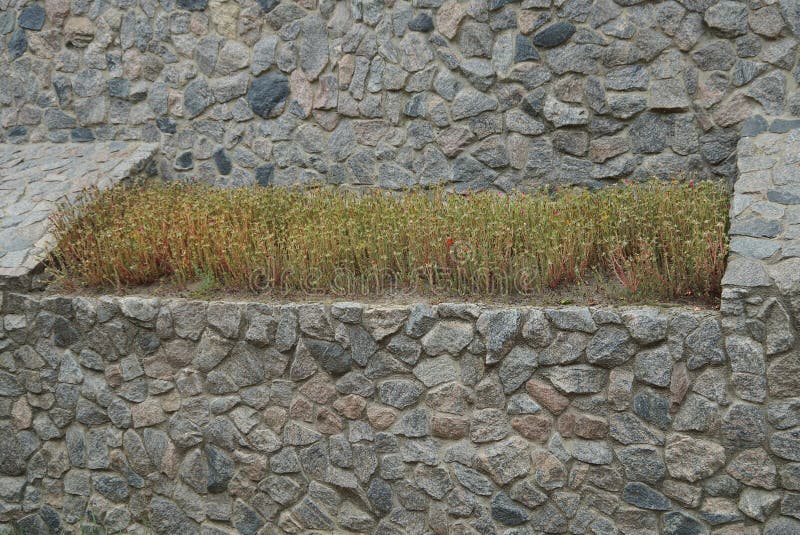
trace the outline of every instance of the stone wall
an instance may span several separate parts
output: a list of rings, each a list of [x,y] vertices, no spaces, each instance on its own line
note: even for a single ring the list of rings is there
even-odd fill
[[[739,316],[686,308],[488,308],[466,303],[375,308],[355,303],[275,305],[138,298],[35,297],[8,293],[3,297],[0,355],[0,521],[27,534],[72,532],[93,520],[111,532],[190,534],[370,533],[379,534],[526,534],[541,533],[787,534],[800,532],[800,355],[792,348],[796,332],[780,300],[748,297]]]
[[[191,177],[223,185],[318,183],[377,185],[390,188],[447,183],[457,190],[492,187],[507,190],[545,183],[599,185],[621,177],[676,176],[680,174],[735,176],[735,148],[742,122],[752,114],[800,116],[796,63],[800,10],[796,0],[687,0],[655,2],[636,0],[346,0],[158,0],[44,0],[0,0],[0,142],[17,143],[41,141],[140,140],[160,143],[162,175]]]

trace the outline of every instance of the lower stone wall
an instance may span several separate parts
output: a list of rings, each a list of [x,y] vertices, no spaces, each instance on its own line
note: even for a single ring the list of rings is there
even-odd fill
[[[779,300],[751,297],[733,322],[716,312],[683,308],[484,308],[470,304],[373,308],[351,303],[270,306],[256,303],[195,302],[138,298],[35,297],[7,293],[3,296],[0,349],[0,529],[31,534],[106,529],[108,533],[233,534],[327,533],[524,535],[537,533],[800,534],[800,353],[792,349],[795,329]]]

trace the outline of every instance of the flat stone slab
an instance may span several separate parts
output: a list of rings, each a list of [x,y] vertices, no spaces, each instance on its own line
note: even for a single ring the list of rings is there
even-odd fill
[[[133,142],[112,141],[96,143],[6,145],[0,144],[0,288],[15,286],[39,266],[56,244],[51,232],[50,215],[60,202],[74,199],[88,188],[106,189],[143,170],[156,152],[158,145]]]

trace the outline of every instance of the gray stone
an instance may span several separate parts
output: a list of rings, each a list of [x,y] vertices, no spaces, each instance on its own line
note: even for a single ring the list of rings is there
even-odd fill
[[[632,482],[625,485],[623,492],[623,499],[630,504],[643,509],[664,511],[672,508],[669,499],[659,492],[643,483],[637,482]]]
[[[700,69],[704,71],[721,70],[727,71],[733,67],[735,60],[735,56],[733,47],[729,41],[721,40],[716,40],[709,42],[691,53],[692,58]]]
[[[514,526],[522,524],[528,521],[530,517],[527,510],[513,501],[503,492],[499,492],[492,498],[491,505],[491,517],[502,525],[510,526]]]
[[[454,120],[459,120],[475,116],[483,112],[493,110],[497,108],[498,104],[497,100],[481,92],[466,88],[457,93],[451,106],[451,115]]]
[[[645,350],[636,354],[634,369],[636,379],[650,384],[655,386],[666,387],[670,384],[673,362],[669,350],[667,346],[661,346],[654,348]]]
[[[716,33],[724,37],[733,37],[746,34],[748,26],[748,14],[747,7],[740,3],[728,0],[724,0],[715,4],[705,11],[704,15],[704,19],[707,25]]]
[[[472,330],[472,325],[465,322],[455,321],[441,321],[434,326],[421,340],[423,350],[429,355],[435,356],[445,353],[452,355],[456,355],[470,343],[474,336]]]
[[[610,368],[620,366],[631,358],[635,352],[635,345],[631,339],[627,331],[623,328],[612,326],[602,326],[594,335],[586,348],[586,358],[589,363],[598,365]]]
[[[382,403],[401,409],[415,404],[424,391],[422,384],[416,381],[400,379],[388,380],[381,383],[378,387],[378,396]]]
[[[589,119],[588,112],[586,109],[565,104],[554,99],[548,96],[546,99],[543,110],[543,116],[557,128],[565,126],[587,124]]]
[[[552,48],[560,45],[565,42],[575,33],[576,29],[574,25],[565,21],[559,21],[536,33],[533,38],[533,44],[540,47],[547,48]]]
[[[653,446],[645,445],[634,445],[618,449],[616,455],[625,470],[625,475],[627,479],[634,481],[642,481],[647,483],[654,484],[663,478],[666,472],[666,466],[659,450]]]
[[[769,446],[772,453],[783,459],[794,461],[800,461],[800,428],[796,428],[792,430],[779,431],[772,434],[769,441]]]
[[[556,366],[545,369],[543,373],[557,389],[565,393],[575,393],[582,394],[599,392],[605,387],[608,377],[608,372],[600,368],[587,365],[580,364],[569,366]]]
[[[775,115],[779,115],[783,113],[786,95],[786,78],[784,74],[778,71],[774,71],[763,75],[754,80],[748,87],[745,92],[746,95],[752,98],[762,105],[767,113]]]
[[[497,362],[505,356],[513,344],[513,340],[520,328],[522,319],[521,315],[518,310],[496,310],[483,312],[478,319],[476,323],[476,328],[484,336],[486,347],[486,363],[492,363]]]
[[[694,517],[686,513],[679,511],[672,511],[663,514],[663,533],[666,535],[708,535],[709,531],[707,527]]]
[[[580,461],[588,464],[601,465],[610,464],[613,459],[613,452],[606,442],[574,439],[569,441],[565,445],[567,450],[571,456]]]
[[[255,78],[251,83],[250,88],[247,93],[246,98],[254,113],[264,118],[269,118],[274,110],[283,104],[287,99],[290,93],[289,83],[287,78],[283,74],[277,73],[268,73]]]
[[[310,16],[303,19],[302,36],[299,52],[300,65],[309,81],[315,80],[326,66],[328,61],[328,39],[325,22],[320,16]],[[265,116],[258,112],[254,109],[260,115]]]
[[[44,25],[45,19],[45,10],[40,4],[32,4],[23,8],[18,17],[17,22],[20,27],[29,30],[37,31],[41,30]]]
[[[633,407],[635,414],[647,422],[665,431],[670,426],[671,420],[669,413],[670,403],[667,398],[658,394],[654,391],[650,389],[644,389],[636,393],[633,399]]]
[[[8,41],[8,53],[9,57],[12,61],[17,59],[25,53],[28,47],[28,41],[25,32],[22,28],[17,28],[13,33]]]
[[[719,422],[719,416],[717,410],[717,406],[711,401],[702,396],[691,394],[683,403],[675,418],[673,426],[674,430],[683,431],[691,430],[706,432],[718,426]]]
[[[188,84],[184,91],[184,108],[190,119],[196,117],[201,114],[213,103],[214,99],[213,93],[205,78],[199,77]]]
[[[694,482],[712,475],[725,464],[725,450],[721,445],[699,438],[678,434],[673,434],[668,437],[664,453],[668,472],[674,478]]]
[[[350,352],[343,349],[341,345],[321,340],[317,340],[308,338],[304,338],[303,343],[311,355],[322,369],[335,376],[342,375],[350,371],[352,364],[352,360]]]

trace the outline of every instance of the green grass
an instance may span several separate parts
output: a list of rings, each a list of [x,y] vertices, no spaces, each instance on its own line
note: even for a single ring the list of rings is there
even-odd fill
[[[377,191],[361,195],[326,189],[304,191],[270,188],[215,189],[197,185],[147,184],[90,193],[78,205],[63,206],[53,219],[58,245],[52,260],[62,281],[69,285],[120,289],[157,282],[229,289],[252,289],[269,292],[292,291],[325,292],[336,295],[363,292],[378,296],[392,289],[462,295],[520,295],[566,288],[603,277],[622,289],[633,300],[694,298],[711,299],[719,295],[727,247],[728,187],[719,182],[655,182],[613,186],[594,192],[572,189],[532,195],[505,195],[489,192],[461,196],[437,190],[393,194]]]

